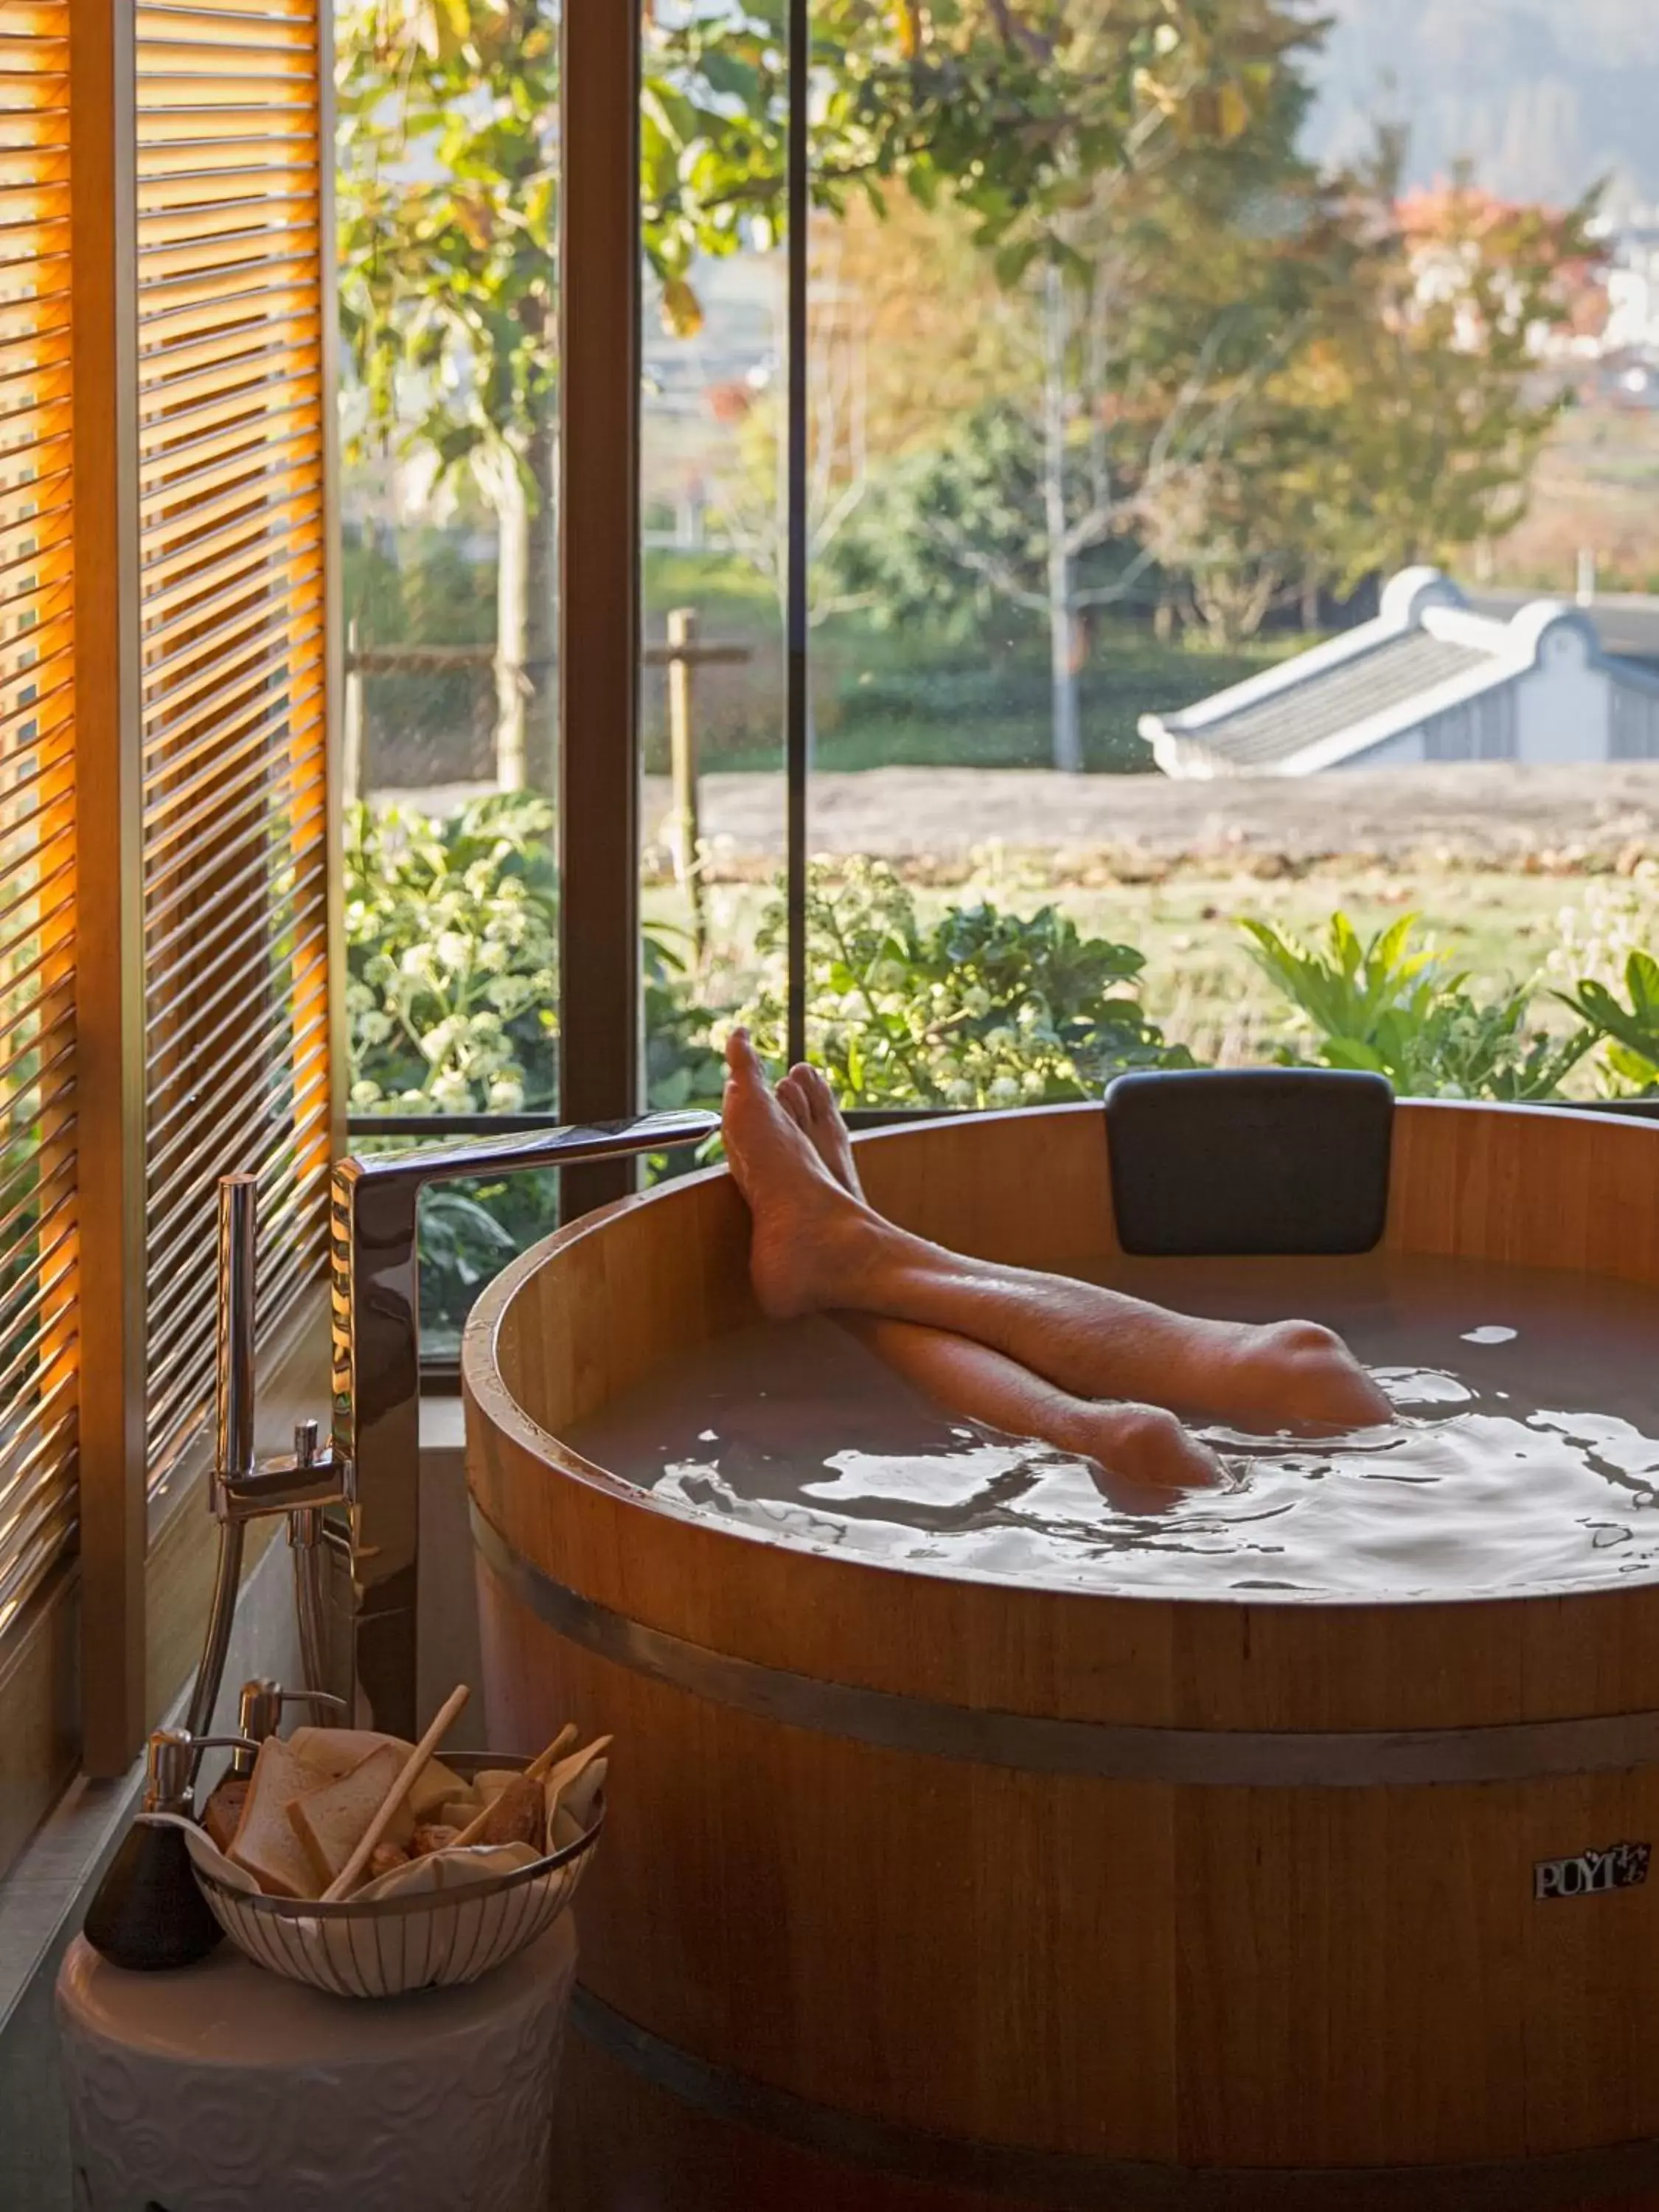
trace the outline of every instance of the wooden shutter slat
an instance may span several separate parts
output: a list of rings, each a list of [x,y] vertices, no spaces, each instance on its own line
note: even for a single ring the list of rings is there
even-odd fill
[[[319,930],[306,938],[296,938],[276,951],[258,938],[244,936],[220,951],[213,961],[214,989],[195,1001],[187,1019],[179,1022],[167,1044],[190,1044],[193,1058],[216,1055],[204,1062],[210,1074],[222,1072],[217,1053],[222,1040],[228,1039],[230,1050],[242,1048],[247,1035],[245,994],[252,982],[262,985],[297,952],[320,942]],[[293,913],[315,886],[318,870],[297,884],[286,912],[273,908],[273,924],[291,923]],[[163,1123],[159,1110],[167,1092],[159,1086],[150,1093],[159,1114],[151,1135],[159,1135]],[[150,1067],[165,1060],[165,1051],[160,1048],[150,1057]],[[186,1090],[180,1103],[189,1107],[192,1094]]]
[[[188,873],[182,872],[193,855],[188,852],[163,855],[163,862],[146,869],[147,908],[155,917],[154,928],[147,933],[147,945],[153,947],[158,962],[170,945],[189,935],[191,909],[198,903],[204,907],[204,889],[216,876],[218,856],[199,846],[195,850],[196,866]],[[246,861],[239,875],[229,875],[228,882],[245,885],[256,880],[266,861]],[[296,835],[308,836],[318,825],[309,816],[295,823]]]
[[[268,735],[284,718],[295,722],[302,707],[313,712],[317,702],[317,686],[314,680],[301,690],[276,695],[267,690],[222,702],[223,720],[219,726],[226,741],[240,740],[256,726]],[[184,774],[199,759],[214,757],[213,741],[198,734],[180,738],[175,749],[165,748],[159,739],[149,749],[152,758],[161,757],[165,763],[153,787],[152,796],[164,793],[173,773]],[[150,842],[156,854],[161,854],[177,836],[177,827],[157,812]],[[281,786],[273,781],[273,793]]]
[[[257,330],[233,337],[217,334],[210,341],[170,345],[163,368],[159,363],[143,419],[148,424],[175,404],[183,406],[215,393],[232,394],[258,386],[268,377],[285,384],[311,374],[321,365],[320,331],[313,328],[297,340],[290,329],[274,340],[269,332]]]
[[[67,915],[72,911],[75,887],[75,854],[72,838],[60,840],[51,866],[0,903],[0,963],[21,955],[40,933],[61,914]]]
[[[215,954],[216,964],[228,969],[234,963],[246,934],[244,918],[233,903],[226,908],[216,928],[204,931],[204,942],[212,943],[219,939]],[[273,934],[286,917],[301,910],[301,901],[307,901],[314,886],[313,872],[309,870],[302,882],[298,878],[281,908],[273,910]]]
[[[167,1350],[157,1375],[193,1361],[180,1358],[177,1337],[193,1316],[212,1344],[212,1285],[187,1273],[180,1263],[188,1245],[176,1235],[161,1244],[161,1254],[170,1271],[170,1300],[156,1310]],[[280,1255],[288,1242],[281,1232],[299,1222],[327,1185],[326,1168],[300,1168],[290,1163],[276,1187],[262,1177],[258,1188],[262,1215],[272,1226],[272,1244]],[[269,1310],[264,1285],[273,1277],[269,1267],[261,1273],[261,1319]],[[305,1250],[302,1244],[289,1259],[289,1267],[305,1268]],[[288,1119],[288,1103],[283,1101],[283,1110],[265,1115],[265,1122]]]
[[[44,1176],[40,1174],[38,1163],[20,1162],[5,1177],[0,1177],[0,1271],[9,1267],[16,1258],[26,1237],[33,1238],[44,1212],[56,1212],[60,1206],[72,1206],[75,1190],[74,1162],[70,1152],[59,1152]],[[49,1206],[46,1203],[48,1194],[52,1194]]]
[[[43,1503],[33,1520],[0,1528],[0,1634],[21,1614],[33,1591],[47,1577],[60,1555],[72,1548],[76,1528],[76,1509],[72,1498]],[[73,1431],[59,1429],[52,1440],[68,1457]]]
[[[38,703],[17,708],[7,715],[0,715],[0,759],[15,745],[33,757],[48,740],[54,744],[73,729],[74,693],[72,672],[65,670]]]
[[[287,404],[278,394],[263,409],[243,392],[227,396],[224,406],[192,410],[198,426],[192,432],[181,416],[154,416],[144,427],[144,447],[139,473],[141,503],[145,518],[187,523],[198,519],[182,504],[232,485],[236,470],[246,471],[276,461],[315,472],[316,438],[321,418],[320,375],[301,380]]]
[[[310,572],[322,548],[321,524],[314,520],[278,533],[270,529],[267,517],[256,517],[254,530],[241,535],[220,532],[212,558],[187,566],[175,562],[173,574],[143,592],[146,617],[155,621],[156,645],[164,650],[179,629],[189,624],[197,605],[216,605],[222,594],[254,586],[272,574]]]
[[[213,1285],[179,1267],[157,1313],[169,1350],[156,1371],[156,1380],[163,1384],[168,1373],[196,1364],[196,1348],[187,1340],[198,1332],[211,1339],[215,1320]],[[283,1231],[302,1218],[308,1205],[313,1203],[316,1184],[327,1179],[321,1170],[299,1168],[289,1160],[275,1182],[262,1176],[259,1187],[261,1212],[276,1233],[272,1241],[278,1254],[284,1249]],[[274,1317],[274,1310],[286,1309],[286,1285],[306,1276],[303,1245],[283,1268],[280,1262],[261,1273],[258,1315],[263,1325]]]
[[[263,1152],[286,1148],[269,1142],[287,1128],[292,1118],[286,1110],[276,1110],[283,1094],[274,1093],[263,1098],[244,1097],[234,1113],[211,1129],[191,1131],[195,1142],[188,1148],[176,1147],[166,1178],[152,1184],[147,1218],[149,1257],[154,1261],[156,1284],[166,1286],[181,1270],[185,1255],[195,1247],[200,1233],[191,1225],[202,1188],[210,1189],[226,1147],[257,1158]],[[256,1041],[269,1049],[272,1040],[267,1032]]]
[[[13,1508],[47,1453],[58,1425],[73,1413],[76,1389],[72,1361],[58,1361],[52,1381],[43,1389],[30,1431],[8,1437],[0,1448],[0,1518]]]
[[[264,730],[251,725],[234,746],[226,745],[222,754],[204,747],[188,757],[194,772],[177,776],[146,811],[146,824],[157,860],[166,854],[169,866],[176,865],[172,849],[204,821],[204,803],[210,793],[221,789],[228,797],[245,786],[264,789],[274,805],[280,785],[270,783],[265,755]],[[170,774],[180,764],[169,762]]]
[[[232,271],[240,281],[252,270],[300,269],[313,262],[320,236],[313,221],[246,226],[240,230],[175,231],[172,239],[142,242],[139,260],[147,277],[175,285],[198,277],[216,282]]]
[[[224,491],[202,508],[189,507],[160,520],[153,516],[147,537],[154,549],[173,552],[194,548],[199,556],[204,550],[204,540],[222,525],[235,526],[258,510],[265,512],[274,525],[280,518],[273,509],[276,502],[293,502],[295,510],[307,516],[313,512],[321,490],[321,469],[308,454],[285,471],[267,472],[264,486],[266,498],[262,508],[259,480]],[[165,504],[158,499],[151,502],[152,509]]]

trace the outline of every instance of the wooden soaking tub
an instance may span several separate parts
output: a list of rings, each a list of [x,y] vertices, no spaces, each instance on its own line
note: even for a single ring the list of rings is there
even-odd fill
[[[610,1825],[581,1911],[582,1992],[562,2100],[561,2162],[573,2212],[942,2212],[1012,2206],[1480,2206],[1659,2202],[1659,1881],[1540,1899],[1540,1865],[1659,1838],[1659,1586],[1430,1602],[1090,1595],[897,1570],[668,1510],[568,1449],[560,1435],[672,1352],[750,1322],[744,1207],[719,1172],[593,1215],[525,1255],[480,1302],[463,1361],[491,1741],[537,1744],[568,1714],[617,1736]],[[1638,1122],[1523,1109],[1410,1103],[1394,1112],[1383,1248],[1659,1281],[1659,1130]],[[1102,1109],[1079,1106],[882,1132],[860,1151],[872,1200],[912,1228],[987,1256],[1061,1267],[1111,1247],[1114,1212]]]

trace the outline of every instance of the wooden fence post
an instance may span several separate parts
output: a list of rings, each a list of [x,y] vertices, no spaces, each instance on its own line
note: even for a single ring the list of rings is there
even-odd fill
[[[694,607],[672,609],[667,617],[669,730],[672,786],[674,863],[680,882],[689,898],[696,960],[701,968],[707,947],[706,904],[701,861],[698,786],[693,690],[699,618]]]
[[[348,625],[340,771],[342,801],[348,805],[356,803],[363,796],[364,679],[359,659],[358,626],[355,617]]]

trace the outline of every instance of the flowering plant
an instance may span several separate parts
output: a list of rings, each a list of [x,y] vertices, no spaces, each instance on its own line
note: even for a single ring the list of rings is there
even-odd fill
[[[947,908],[933,922],[921,918],[912,893],[884,863],[855,860],[837,882],[822,865],[811,871],[807,902],[807,1038],[809,1054],[825,1067],[843,1107],[1007,1107],[1092,1096],[1114,1074],[1137,1066],[1193,1065],[1184,1048],[1167,1044],[1135,995],[1145,960],[1135,949],[1079,934],[1073,921],[1049,905],[1024,918],[984,903]],[[742,1014],[763,1055],[778,1061],[785,1052],[785,1001],[776,972]],[[758,941],[763,954],[777,957],[786,939],[787,912],[781,898],[768,908]]]
[[[349,810],[345,857],[346,1004],[350,1033],[353,1110],[395,1114],[511,1112],[552,1106],[556,1077],[557,913],[551,805],[527,793],[488,795],[441,823],[410,810]]]

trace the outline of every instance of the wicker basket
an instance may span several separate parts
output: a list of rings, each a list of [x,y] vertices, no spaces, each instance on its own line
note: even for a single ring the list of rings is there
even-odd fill
[[[590,1862],[605,1818],[602,1796],[586,1832],[532,1863],[448,1890],[331,1904],[249,1893],[222,1881],[210,1861],[210,1846],[191,1849],[192,1869],[210,1909],[228,1937],[252,1961],[281,1976],[337,1996],[380,1998],[474,1981],[535,1941],[570,1903]],[[459,1770],[525,1765],[525,1759],[489,1753],[447,1761]]]

